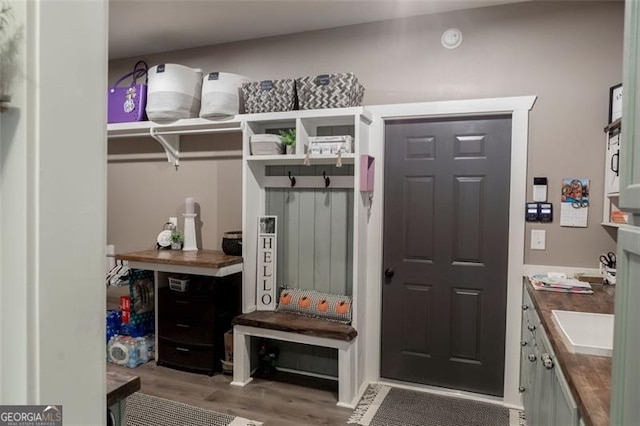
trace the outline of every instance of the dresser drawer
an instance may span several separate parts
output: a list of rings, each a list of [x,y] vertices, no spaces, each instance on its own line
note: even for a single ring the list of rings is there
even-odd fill
[[[168,290],[159,292],[158,306],[159,312],[162,318],[176,320],[181,320],[193,322],[201,322],[212,323],[215,317],[213,303],[210,296],[195,294],[175,292]]]
[[[177,368],[187,370],[212,374],[220,369],[216,367],[220,362],[216,362],[215,352],[213,347],[202,347],[190,345],[185,345],[160,338],[159,341],[159,353],[158,364]]]
[[[158,334],[159,338],[163,338],[187,344],[213,344],[215,331],[214,325],[210,324],[194,322],[187,320],[161,318],[158,324]]]

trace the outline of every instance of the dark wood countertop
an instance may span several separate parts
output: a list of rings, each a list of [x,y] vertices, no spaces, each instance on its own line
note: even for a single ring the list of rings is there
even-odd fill
[[[242,256],[229,256],[220,251],[208,250],[189,251],[175,250],[158,250],[154,249],[144,251],[116,254],[115,259],[137,262],[176,265],[217,269],[232,265],[239,264],[243,262]]]
[[[129,375],[124,373],[112,371],[106,371],[107,408],[124,399],[135,392],[141,389],[141,385],[140,378],[137,376]]]
[[[534,290],[529,281],[525,279],[526,283],[525,287],[530,294],[543,326],[546,331],[558,361],[563,371],[576,402],[582,418],[587,425],[599,426],[609,425],[609,413],[612,359],[607,357],[578,354],[570,352],[563,339],[560,330],[552,318],[552,310],[563,310],[610,314],[614,314],[614,302],[615,286],[592,285],[594,291],[594,295],[572,294]]]

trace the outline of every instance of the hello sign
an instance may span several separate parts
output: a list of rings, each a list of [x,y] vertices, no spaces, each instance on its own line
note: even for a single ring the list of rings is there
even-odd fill
[[[258,219],[258,234],[257,273],[257,292],[256,296],[257,310],[268,311],[276,309],[276,264],[277,249],[276,226],[276,216],[260,216]]]

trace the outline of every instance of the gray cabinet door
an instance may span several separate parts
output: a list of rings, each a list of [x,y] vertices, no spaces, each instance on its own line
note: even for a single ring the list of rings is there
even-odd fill
[[[554,425],[569,426],[573,426],[578,424],[578,414],[576,404],[571,394],[567,383],[561,371],[554,365],[555,375],[555,408]]]
[[[623,95],[622,137],[620,161],[620,206],[622,210],[640,213],[640,137],[638,133],[640,129],[636,124],[638,117],[640,105],[638,101],[640,94],[638,86],[638,65],[640,38],[638,22],[640,21],[640,2],[627,0],[625,12]]]
[[[550,356],[548,345],[544,342],[542,330],[538,330],[536,337],[536,362],[535,373],[536,377],[534,395],[534,417],[531,425],[536,426],[546,426],[555,424],[554,419],[555,415],[554,411],[556,384],[555,375],[552,369],[549,369],[545,362]]]
[[[638,391],[640,379],[640,333],[637,328],[640,323],[640,310],[637,305],[640,298],[640,227],[621,227],[618,232],[618,267],[618,277],[616,287],[615,306],[614,344],[612,367],[612,386],[610,416],[610,425],[635,425],[640,417],[640,408]]]
[[[612,367],[612,384],[610,414],[610,423],[616,425],[627,425],[636,424],[640,418],[640,405],[638,401],[638,384],[640,380],[640,334],[637,329],[640,322],[640,310],[637,305],[640,296],[640,228],[634,227],[620,227],[618,232],[617,267],[618,271],[615,306],[614,345]],[[640,117],[640,89],[638,85],[640,77],[639,59],[640,39],[639,23],[640,19],[640,2],[627,0],[625,10],[623,101],[621,156],[620,205],[622,209],[633,213],[630,223],[640,224],[640,139],[638,121]]]

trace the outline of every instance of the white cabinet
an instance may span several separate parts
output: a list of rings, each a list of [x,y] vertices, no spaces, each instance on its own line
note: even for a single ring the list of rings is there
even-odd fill
[[[361,163],[355,159],[368,154],[370,115],[363,107],[283,112],[279,113],[251,114],[243,117],[243,254],[245,267],[244,274],[243,312],[255,310],[257,234],[257,221],[259,216],[267,213],[267,190],[271,188],[291,189],[293,182],[289,177],[297,179],[294,188],[324,188],[324,176],[315,176],[304,165],[307,156],[305,152],[310,136],[322,135],[326,128],[350,129],[354,138],[354,152],[340,155],[340,163],[352,166],[353,173],[336,176],[327,176],[331,182],[328,189],[342,188],[351,192],[349,210],[349,236],[351,257],[348,261],[353,295],[353,325],[360,332],[358,323],[364,320],[364,303],[366,260],[366,236],[368,197],[359,197],[360,185]],[[296,141],[295,154],[267,155],[252,155],[250,147],[251,135],[263,133],[276,133],[281,129],[296,128]],[[309,165],[325,165],[327,170],[337,170],[338,155],[308,155]],[[272,174],[269,166],[283,166],[282,171],[293,165],[300,171],[289,176],[289,171],[280,176]]]
[[[605,194],[610,195],[619,193],[619,184],[620,144],[620,126],[612,129],[607,132],[607,145],[605,171]]]
[[[367,296],[366,272],[367,232],[369,197],[361,192],[363,183],[360,178],[364,165],[360,158],[369,154],[369,130],[372,116],[363,107],[343,108],[243,115],[243,250],[244,266],[243,289],[243,313],[252,312],[256,307],[256,265],[258,216],[275,213],[278,217],[279,250],[277,273],[276,280],[282,285],[311,289],[331,293],[337,288],[353,297],[352,325],[358,332],[355,351],[357,362],[355,380],[359,389],[364,379],[365,338],[367,325],[365,320]],[[252,155],[250,144],[252,134],[277,133],[281,129],[296,129],[295,154],[267,155]],[[337,155],[305,155],[310,136],[340,135],[350,133],[354,141],[354,152]],[[334,280],[337,271],[343,271],[343,276]],[[339,250],[333,250],[339,242],[345,242]],[[329,187],[325,187],[325,177],[330,179]],[[326,287],[319,287],[317,283],[324,283]],[[307,159],[310,166],[305,165]]]
[[[606,138],[606,157],[604,183],[603,225],[607,226],[618,227],[622,224],[628,223],[628,215],[620,210],[619,205],[620,184],[621,144],[621,120],[617,120],[605,128]]]

